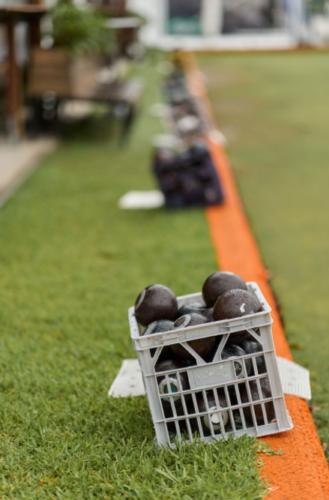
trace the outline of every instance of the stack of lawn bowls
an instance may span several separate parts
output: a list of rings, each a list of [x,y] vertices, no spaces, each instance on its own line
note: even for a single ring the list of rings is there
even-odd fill
[[[219,178],[204,138],[206,134],[205,121],[202,116],[200,103],[189,95],[184,73],[181,69],[177,67],[164,82],[164,93],[168,106],[167,118],[174,138],[175,147],[171,146],[158,146],[154,155],[153,170],[160,188],[164,195],[167,208],[201,207],[221,204],[224,198]]]
[[[170,109],[169,116],[173,132],[178,135],[181,139],[192,142],[196,139],[202,137],[206,134],[206,124],[201,111],[201,106],[198,100],[192,97],[189,93],[184,73],[179,69],[176,68],[169,77],[168,76],[164,82],[163,87],[165,99]]]
[[[155,155],[153,165],[153,169],[165,198],[166,208],[172,208],[195,207],[202,207],[221,204],[223,200],[223,194],[221,186],[209,152],[205,144],[198,143],[191,147],[178,153],[169,148],[162,147],[158,149]]]
[[[200,293],[178,297],[168,288],[162,285],[151,285],[140,293],[134,306],[129,309],[131,335],[140,366],[158,443],[164,446],[175,447],[175,439],[191,443],[195,438],[205,441],[224,438],[231,434],[236,437],[246,434],[253,436],[263,436],[292,429],[292,423],[286,408],[278,371],[272,335],[270,308],[256,283],[246,283],[234,273],[217,272],[207,278]]]

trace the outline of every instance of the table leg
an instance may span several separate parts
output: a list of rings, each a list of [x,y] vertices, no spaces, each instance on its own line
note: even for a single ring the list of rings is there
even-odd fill
[[[8,73],[7,96],[7,129],[10,139],[15,140],[23,135],[23,125],[21,113],[22,111],[23,105],[22,101],[21,72],[17,65],[15,50],[15,19],[8,19],[6,25],[7,31],[8,53]]]
[[[129,135],[135,118],[136,112],[135,107],[133,104],[129,104],[127,112],[123,119],[121,134],[120,139],[120,144],[123,145],[128,141]]]
[[[31,47],[40,47],[41,34],[40,27],[40,16],[36,16],[31,19],[31,20],[29,24],[30,32],[30,43]]]

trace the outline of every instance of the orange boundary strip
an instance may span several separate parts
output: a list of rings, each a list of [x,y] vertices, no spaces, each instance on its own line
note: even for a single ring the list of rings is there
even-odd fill
[[[225,195],[225,203],[220,206],[208,208],[206,214],[212,241],[215,249],[216,257],[221,269],[235,272],[247,281],[257,281],[266,299],[272,308],[273,332],[277,356],[292,359],[290,351],[278,313],[272,292],[266,277],[266,271],[248,222],[245,216],[225,152],[221,147],[208,140],[208,144],[222,183]],[[261,475],[270,481],[270,500],[317,500],[329,498],[329,474],[327,464],[318,435],[306,402],[294,396],[286,396],[286,405],[295,427],[290,431],[262,438],[276,450],[282,449],[283,456],[265,456],[266,463]],[[197,64],[192,55],[182,54],[183,61],[191,94],[201,99],[207,111],[211,113],[211,108]]]
[[[294,55],[315,54],[327,54],[329,51],[329,46],[319,48],[319,47],[304,46],[302,45],[295,48],[283,49],[268,49],[264,50],[256,49],[241,50],[225,49],[201,49],[197,50],[197,55],[227,55],[231,56],[238,55],[236,56],[247,55],[270,55],[277,54]]]

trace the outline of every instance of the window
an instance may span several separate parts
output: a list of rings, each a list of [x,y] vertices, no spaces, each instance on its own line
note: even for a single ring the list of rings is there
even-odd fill
[[[202,35],[201,24],[201,0],[168,0],[167,7],[166,33],[172,35]]]

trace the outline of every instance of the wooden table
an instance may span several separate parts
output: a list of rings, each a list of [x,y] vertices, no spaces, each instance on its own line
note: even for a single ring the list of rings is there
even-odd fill
[[[58,119],[58,111],[60,104],[66,101],[89,101],[95,103],[102,103],[108,105],[110,110],[110,116],[120,121],[122,125],[119,141],[121,145],[125,144],[132,126],[137,111],[137,107],[145,88],[144,83],[140,78],[135,77],[122,82],[118,81],[111,83],[99,84],[93,91],[78,95],[73,94],[53,96],[55,100],[54,105],[55,112],[52,120],[55,125]],[[31,131],[38,136],[44,125],[43,110],[39,93],[33,94],[29,94],[31,105],[33,108],[33,119],[31,125]]]
[[[17,64],[16,58],[15,39],[15,26],[17,22],[24,21],[28,23],[30,36],[29,45],[40,45],[40,18],[48,11],[47,7],[40,5],[16,5],[18,6],[0,7],[0,22],[6,26],[6,30],[8,51],[8,71],[7,94],[6,100],[7,102],[6,111],[7,130],[10,138],[15,140],[23,136],[24,132],[23,107],[23,90],[22,73]]]

